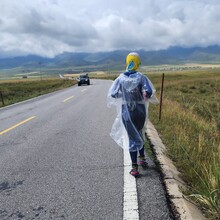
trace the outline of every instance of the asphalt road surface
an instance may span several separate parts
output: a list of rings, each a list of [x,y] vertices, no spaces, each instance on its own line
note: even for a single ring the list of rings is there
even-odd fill
[[[69,220],[76,219],[100,219],[119,220],[123,219],[123,197],[124,187],[123,176],[124,172],[123,157],[123,150],[115,144],[109,135],[116,113],[114,109],[108,109],[106,103],[106,95],[112,81],[96,80],[91,80],[91,86],[76,86],[43,96],[21,103],[0,109],[0,219],[26,220],[37,219],[53,219],[60,220],[65,219]],[[137,179],[137,188],[139,212],[139,218],[148,220],[161,219],[171,219],[170,214],[160,176],[154,163],[148,158],[150,168],[142,173],[142,177]]]

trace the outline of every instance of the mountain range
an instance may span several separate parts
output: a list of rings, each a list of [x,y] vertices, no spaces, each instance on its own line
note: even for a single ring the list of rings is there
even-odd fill
[[[0,58],[0,70],[6,69],[10,69],[20,67],[20,68],[29,69],[33,70],[40,67],[45,69],[64,68],[68,68],[74,71],[80,68],[88,69],[89,70],[96,69],[100,69],[104,70],[109,68],[113,68],[118,69],[124,68],[125,57],[131,51],[121,50],[116,51],[105,52],[87,53],[84,52],[80,53],[72,53],[66,52],[58,55],[53,58],[49,58],[33,55],[24,56],[9,58]],[[142,50],[136,51],[140,54],[142,65],[151,65],[172,64],[195,63],[220,63],[220,46],[214,45],[215,46],[203,47],[194,47],[190,48],[176,47],[171,47],[165,50],[152,51],[148,51]]]

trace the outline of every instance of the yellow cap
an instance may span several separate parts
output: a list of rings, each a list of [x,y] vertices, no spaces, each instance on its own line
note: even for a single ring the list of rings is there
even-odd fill
[[[140,59],[140,58],[139,54],[135,52],[132,52],[128,54],[126,58],[126,69],[130,71],[131,70],[137,70],[140,64],[141,64]]]

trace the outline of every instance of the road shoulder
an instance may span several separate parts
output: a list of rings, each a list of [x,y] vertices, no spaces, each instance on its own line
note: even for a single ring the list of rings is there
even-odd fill
[[[179,172],[178,171],[171,160],[165,155],[166,149],[166,147],[162,142],[153,124],[149,121],[148,120],[147,131],[146,129],[147,136],[153,148],[153,150],[155,154],[156,159],[160,167],[162,174],[164,183],[170,202],[176,219],[185,220],[201,220],[206,219],[202,214],[200,210],[196,206],[185,199],[180,189],[182,188],[182,189],[186,187],[185,183],[183,181],[179,176]]]

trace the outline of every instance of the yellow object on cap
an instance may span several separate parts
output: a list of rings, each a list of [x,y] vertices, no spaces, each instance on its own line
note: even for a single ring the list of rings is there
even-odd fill
[[[135,52],[132,52],[128,54],[126,58],[126,69],[129,71],[134,70],[134,71],[138,69],[139,65],[141,64],[140,59],[140,58],[139,54]]]

